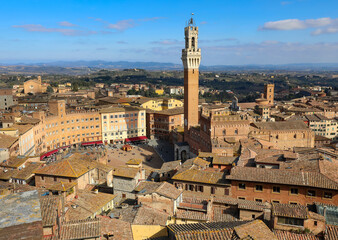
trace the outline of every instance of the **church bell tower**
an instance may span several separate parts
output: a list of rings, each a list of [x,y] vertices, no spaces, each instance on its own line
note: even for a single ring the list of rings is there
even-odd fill
[[[189,132],[190,127],[198,125],[198,110],[199,88],[199,69],[201,57],[201,51],[198,47],[198,27],[196,27],[192,17],[185,28],[185,47],[182,51],[182,60],[184,68],[184,138],[186,142]]]

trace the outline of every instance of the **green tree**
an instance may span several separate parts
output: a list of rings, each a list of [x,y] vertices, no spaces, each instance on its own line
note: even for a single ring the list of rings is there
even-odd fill
[[[53,93],[54,92],[53,87],[49,86],[47,86],[47,90],[45,90],[49,93]]]
[[[72,86],[72,90],[73,92],[77,92],[79,89],[78,84],[77,83],[73,83]]]

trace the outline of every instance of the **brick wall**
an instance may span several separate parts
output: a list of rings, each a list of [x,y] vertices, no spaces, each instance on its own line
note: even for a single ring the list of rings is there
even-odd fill
[[[196,195],[196,197],[203,195],[208,196],[212,195],[219,196],[228,196],[230,188],[226,186],[216,185],[210,185],[202,183],[188,183],[175,180],[173,182],[176,187],[179,188],[184,189],[188,194],[192,194]],[[203,187],[203,191],[201,191],[200,187]]]
[[[259,183],[245,182],[241,182],[232,180],[231,187],[231,196],[235,198],[241,197],[249,200],[256,201],[254,200],[259,199],[264,202],[269,201],[267,202],[277,201],[288,204],[292,202],[304,205],[308,204],[312,204],[314,202],[319,202],[329,204],[338,204],[338,198],[337,191],[326,190],[304,187],[273,184]],[[315,190],[317,196],[313,197],[307,196],[307,190]],[[332,199],[327,199],[323,198],[324,192],[328,192],[332,193]],[[280,187],[280,193],[273,193],[273,186]],[[298,194],[291,194],[291,188],[298,188]],[[263,186],[263,191],[256,191],[256,185],[260,185]],[[239,189],[239,183],[245,183],[245,190]]]

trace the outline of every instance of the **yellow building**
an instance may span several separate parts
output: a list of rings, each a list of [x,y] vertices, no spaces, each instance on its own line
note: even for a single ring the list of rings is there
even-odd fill
[[[64,146],[92,141],[101,141],[101,125],[100,114],[98,110],[94,108],[90,110],[71,110],[67,109],[65,100],[52,100],[48,103],[49,107],[49,113],[39,112],[34,112],[33,115],[34,118],[40,119],[40,129],[37,134],[41,134],[41,152],[48,151]]]
[[[157,225],[132,225],[132,229],[133,237],[134,240],[142,240],[147,239],[151,237],[167,237],[168,235],[167,229],[165,226]]]
[[[11,128],[6,128],[0,129],[0,133],[3,134],[14,137],[18,137],[19,143],[19,155],[26,156],[35,154],[35,145],[34,138],[33,125],[29,124],[25,125],[14,124]]]
[[[40,77],[39,75],[37,79],[32,79],[25,82],[24,83],[24,93],[26,94],[30,93],[33,94],[46,92],[48,84],[44,83],[42,85],[41,76]]]
[[[172,98],[153,98],[155,99],[149,98],[142,98],[135,100],[133,103],[142,108],[147,109],[158,111],[162,111],[163,110],[176,108],[183,107],[183,102],[179,100]]]
[[[138,107],[124,106],[118,107],[113,107],[100,110],[101,117],[102,135],[102,140],[106,143],[123,143],[127,139],[145,137],[146,135],[146,125],[145,123],[146,119],[146,115],[145,110]]]
[[[163,95],[164,93],[164,89],[155,89],[155,93],[159,95]]]

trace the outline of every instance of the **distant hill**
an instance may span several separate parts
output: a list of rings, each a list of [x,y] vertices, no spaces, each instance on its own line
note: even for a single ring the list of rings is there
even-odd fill
[[[135,68],[149,70],[183,70],[182,64],[154,62],[138,62],[118,61],[114,62],[108,61],[97,60],[93,61],[60,61],[40,63],[0,64],[0,73],[25,74],[65,74],[76,75],[87,74],[102,69],[133,69]],[[207,66],[201,65],[200,70],[203,71],[304,71],[308,72],[315,71],[338,71],[338,63],[299,63],[295,64],[273,65],[221,65]]]
[[[109,69],[131,69],[135,68],[149,70],[178,70],[183,68],[181,64],[168,63],[152,62],[136,62],[120,61],[114,62],[98,60],[94,60],[96,61],[60,61],[45,63],[37,63],[33,65],[40,66],[51,66],[81,68],[87,68],[85,67],[104,69],[104,68]]]

